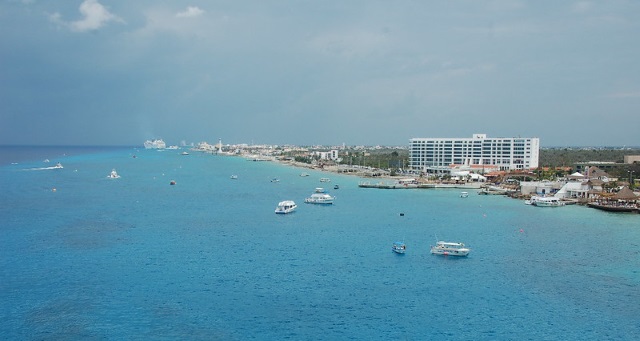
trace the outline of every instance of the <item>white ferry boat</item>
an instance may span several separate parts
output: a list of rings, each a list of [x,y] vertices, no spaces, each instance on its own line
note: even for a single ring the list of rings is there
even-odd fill
[[[294,201],[289,200],[285,200],[278,203],[278,205],[275,210],[276,215],[277,214],[287,214],[293,212],[297,207],[297,206]]]
[[[399,254],[404,254],[406,250],[406,246],[404,242],[401,242],[397,241],[392,244],[392,251]]]
[[[316,188],[314,193],[309,197],[305,199],[305,203],[318,204],[323,204],[328,205],[333,204],[335,197],[332,196],[325,192],[326,191],[322,188],[318,187],[319,188]]]
[[[467,256],[471,250],[465,247],[465,244],[457,242],[452,242],[438,241],[435,246],[431,246],[431,254],[441,255],[462,256]]]
[[[530,204],[539,207],[558,207],[563,206],[566,204],[563,202],[559,200],[561,199],[554,197],[532,197],[531,201],[530,199]]]
[[[146,149],[165,149],[166,147],[166,143],[161,139],[155,139],[153,140],[146,140],[144,143],[145,150]]]

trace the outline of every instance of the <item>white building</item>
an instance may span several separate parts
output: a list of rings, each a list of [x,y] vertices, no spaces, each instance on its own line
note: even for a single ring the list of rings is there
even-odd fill
[[[461,169],[467,168],[476,169],[484,167],[502,170],[525,170],[537,168],[539,159],[539,138],[487,138],[486,134],[474,134],[472,138],[411,138],[410,143],[410,149],[409,160],[411,169],[431,173],[445,173],[454,167]]]
[[[339,157],[338,150],[331,150],[329,151],[316,151],[311,154],[316,156],[320,159],[337,161]]]

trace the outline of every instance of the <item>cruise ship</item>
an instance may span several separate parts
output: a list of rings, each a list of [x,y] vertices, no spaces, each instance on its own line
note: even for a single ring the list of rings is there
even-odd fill
[[[146,149],[164,149],[167,147],[166,146],[165,142],[161,139],[156,139],[152,140],[146,140],[144,143],[145,150]]]

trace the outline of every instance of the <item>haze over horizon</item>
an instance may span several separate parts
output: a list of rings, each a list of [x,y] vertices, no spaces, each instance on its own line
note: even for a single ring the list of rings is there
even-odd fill
[[[145,139],[162,138],[169,144],[200,141],[234,143],[317,145],[405,145],[415,137],[464,138],[480,132],[490,137],[539,137],[542,146],[640,146],[638,130],[640,123],[640,46],[635,43],[640,32],[640,1],[589,1],[543,2],[508,0],[464,1],[342,1],[308,2],[284,0],[278,2],[107,0],[10,0],[0,3],[0,145],[142,145]]]

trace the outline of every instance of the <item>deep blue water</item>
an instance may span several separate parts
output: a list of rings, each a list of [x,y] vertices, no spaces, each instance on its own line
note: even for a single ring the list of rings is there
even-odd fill
[[[98,148],[75,153],[26,149],[19,161],[2,162],[0,169],[0,339],[73,340],[368,340],[391,339],[418,340],[636,340],[640,334],[640,215],[611,214],[579,206],[539,209],[505,197],[472,195],[460,199],[458,190],[382,190],[357,188],[359,178],[305,170],[312,176],[300,177],[302,170],[273,163],[195,153],[182,157],[179,151],[157,151],[128,148]],[[429,255],[429,246],[434,243],[438,239],[464,242],[473,249],[469,257],[460,259]],[[302,202],[317,186],[331,188],[338,182],[340,189],[331,191],[337,198],[334,206],[312,206]],[[290,198],[299,204],[298,212],[288,215],[274,215],[276,202]],[[64,170],[24,170],[43,167],[43,157],[64,164]],[[391,253],[391,243],[403,239],[408,246],[405,256]],[[106,179],[112,168],[116,168],[121,179]],[[320,177],[331,177],[331,184],[319,183]]]

